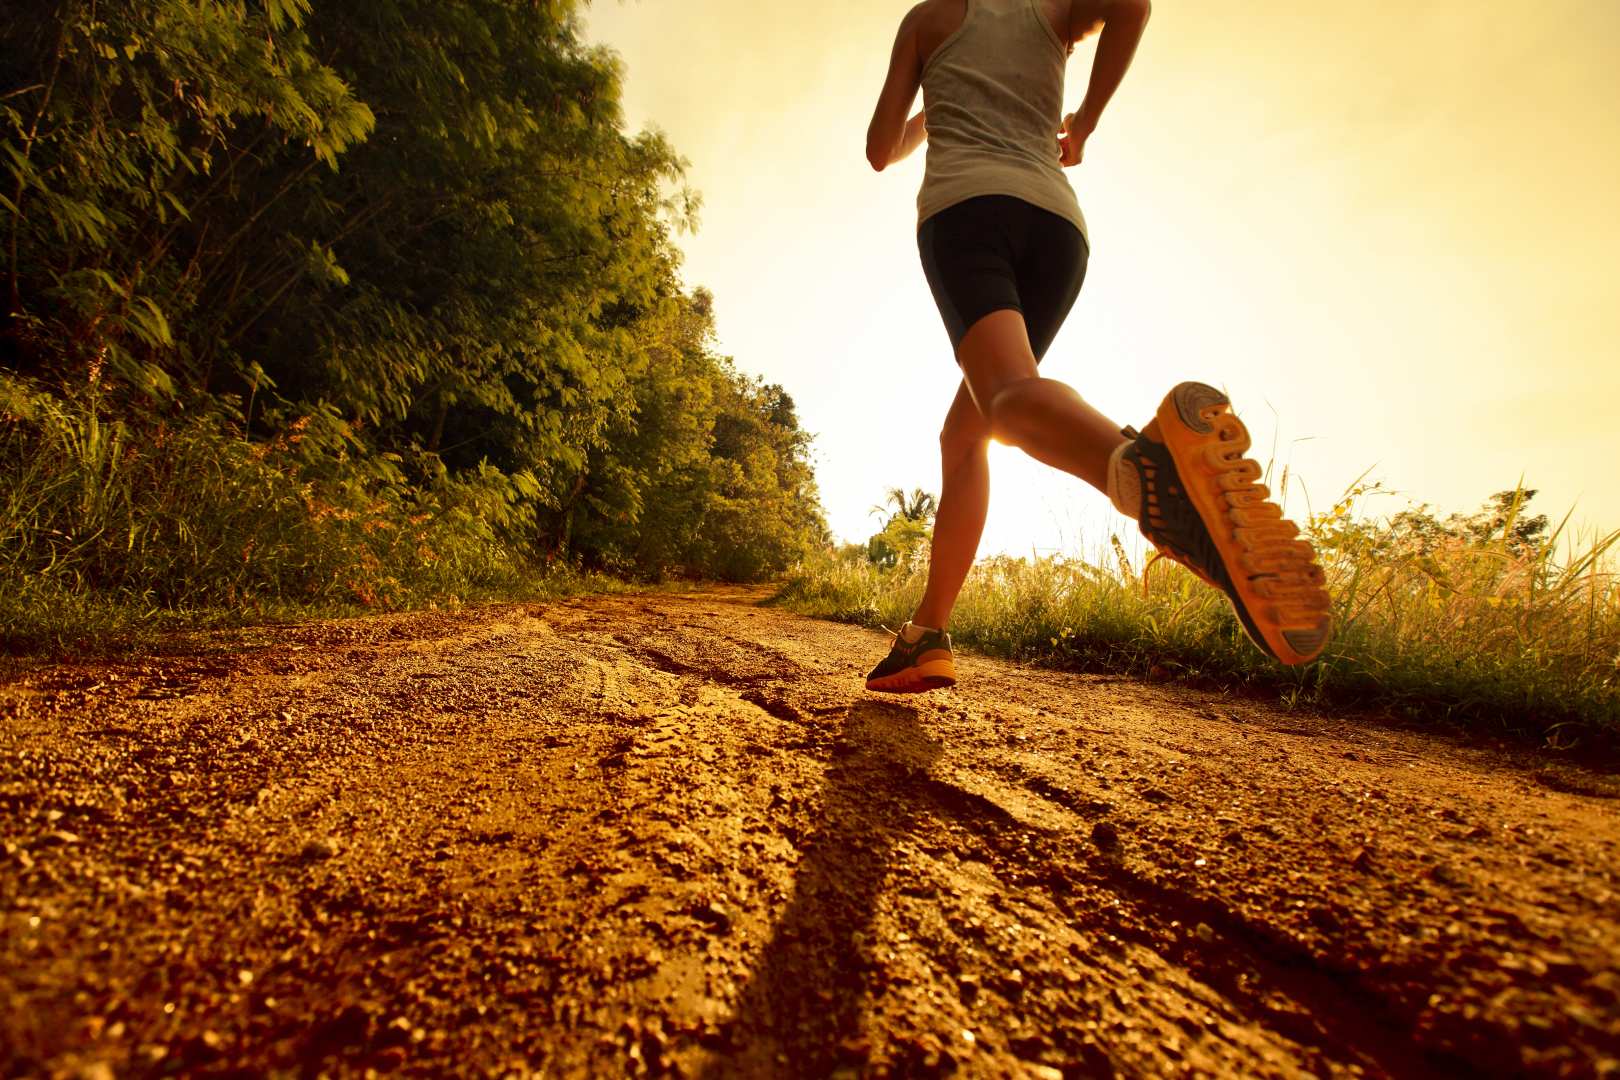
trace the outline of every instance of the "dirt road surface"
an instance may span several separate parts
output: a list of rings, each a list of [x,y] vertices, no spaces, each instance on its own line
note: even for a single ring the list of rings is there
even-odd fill
[[[758,607],[759,593],[715,591],[364,619],[277,630],[245,649],[203,638],[160,658],[20,668],[0,688],[0,1074],[89,1078],[210,1073],[751,1077],[1620,1076],[1620,804],[1613,778],[1420,732],[1119,678],[1043,672],[966,656],[957,690],[903,699],[866,694],[859,676],[887,647],[886,636]]]

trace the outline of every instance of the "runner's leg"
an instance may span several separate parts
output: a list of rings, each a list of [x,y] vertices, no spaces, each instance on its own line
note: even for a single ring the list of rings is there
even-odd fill
[[[970,327],[958,350],[957,357],[972,397],[988,420],[991,433],[998,440],[1017,447],[1046,464],[1076,476],[1106,493],[1108,463],[1115,449],[1126,441],[1119,426],[1084,401],[1071,387],[1059,381],[1039,377],[1022,312],[1010,309],[992,312]]]
[[[987,454],[990,430],[964,383],[959,388],[941,432],[942,488],[933,529],[928,581],[925,593],[911,621],[919,626],[943,628],[974,560],[984,528],[989,504],[989,466]]]
[[[1052,342],[1082,288],[1089,254],[1083,236],[1071,224],[1015,198],[991,196],[967,201],[925,222],[918,231],[919,249],[924,271],[956,348],[956,358],[965,376],[941,434],[942,491],[935,523],[928,586],[911,622],[921,626],[944,628],[978,549],[988,508],[989,491],[987,446],[997,406],[1003,411],[996,436],[1107,491],[1108,456],[1124,441],[1116,428],[1063,384],[1038,378],[1036,364]]]

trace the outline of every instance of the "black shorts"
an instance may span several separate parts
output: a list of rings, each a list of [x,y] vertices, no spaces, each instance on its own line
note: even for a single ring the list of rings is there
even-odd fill
[[[1022,311],[1035,359],[1042,359],[1082,289],[1090,249],[1079,229],[1068,220],[1012,196],[990,195],[968,199],[931,216],[919,226],[918,241],[923,269],[946,326],[954,351],[972,326],[991,312],[1009,309]]]

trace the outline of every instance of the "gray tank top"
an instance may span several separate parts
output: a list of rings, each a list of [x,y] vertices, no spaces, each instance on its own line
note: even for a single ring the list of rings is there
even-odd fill
[[[923,69],[922,82],[928,139],[924,180],[918,197],[919,223],[955,204],[980,195],[1011,195],[1072,222],[1086,236],[1086,223],[1060,162],[1057,136],[1060,126],[1068,51],[1033,0],[970,0],[962,26],[936,49]]]

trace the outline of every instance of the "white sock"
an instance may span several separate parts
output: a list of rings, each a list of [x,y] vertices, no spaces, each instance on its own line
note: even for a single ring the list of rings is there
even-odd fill
[[[908,644],[914,643],[921,639],[926,633],[934,632],[937,628],[924,627],[908,621],[902,627],[900,633],[901,638]]]
[[[1139,518],[1141,499],[1141,483],[1139,474],[1135,466],[1125,461],[1124,454],[1130,443],[1122,443],[1112,453],[1106,470],[1107,490],[1108,497],[1119,512],[1134,520]]]

